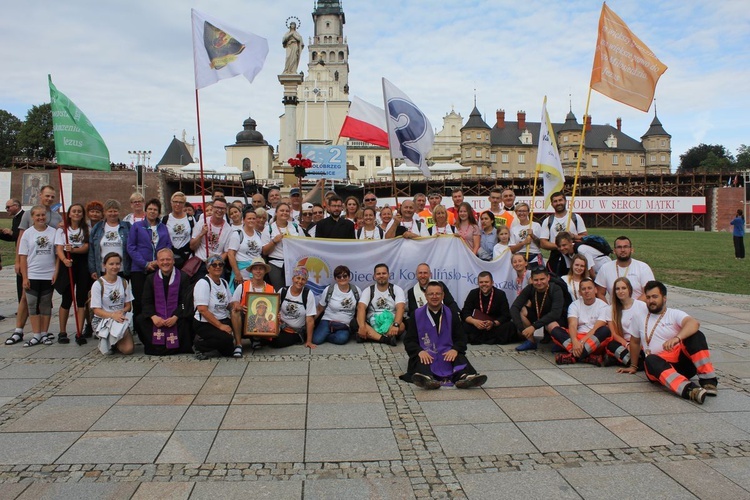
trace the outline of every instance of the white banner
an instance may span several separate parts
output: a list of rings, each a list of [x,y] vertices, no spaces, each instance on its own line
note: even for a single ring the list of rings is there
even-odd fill
[[[495,286],[504,291],[510,304],[517,296],[516,274],[511,265],[511,255],[510,250],[493,262],[482,261],[472,254],[461,238],[452,236],[412,239],[398,238],[372,241],[324,239],[284,236],[284,250],[286,281],[290,284],[292,269],[298,265],[306,267],[309,273],[308,286],[316,295],[320,295],[326,286],[334,282],[333,271],[339,265],[346,265],[352,272],[351,282],[362,290],[374,283],[373,274],[375,264],[384,263],[389,266],[391,283],[401,286],[405,292],[416,284],[416,268],[422,262],[429,264],[432,272],[432,279],[444,282],[460,307],[471,289],[477,288],[477,275],[482,271],[488,271],[492,274]]]
[[[600,213],[618,213],[622,214],[636,213],[671,214],[681,213],[700,214],[706,213],[706,197],[660,197],[656,196],[638,197],[610,197],[576,196],[574,204],[574,212],[581,214]],[[465,201],[469,203],[475,211],[479,212],[490,209],[489,197],[466,196]],[[536,196],[534,213],[552,213],[553,209],[544,207],[544,200],[542,196]],[[378,206],[382,207],[387,204],[393,206],[395,198],[378,198]],[[524,202],[531,205],[531,197],[523,196],[516,197],[516,203]],[[444,196],[441,203],[448,207],[453,205],[450,196]],[[400,202],[406,198],[398,198]]]

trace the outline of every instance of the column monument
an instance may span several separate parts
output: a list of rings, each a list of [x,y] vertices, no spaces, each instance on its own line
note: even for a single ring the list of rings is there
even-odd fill
[[[282,133],[279,160],[282,165],[297,153],[296,148],[297,143],[296,130],[296,110],[298,102],[298,87],[303,81],[303,75],[297,72],[301,53],[304,46],[303,40],[297,29],[300,25],[299,19],[291,16],[287,21],[288,32],[282,37],[282,45],[286,50],[286,58],[283,72],[277,77],[284,89],[282,101],[284,105],[285,125]]]

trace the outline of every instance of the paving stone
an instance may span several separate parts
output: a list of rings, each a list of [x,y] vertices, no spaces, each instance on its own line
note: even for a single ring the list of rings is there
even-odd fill
[[[541,386],[537,387],[500,388],[495,388],[489,389],[485,388],[485,392],[493,399],[510,398],[515,398],[546,397],[559,396],[560,394],[557,389],[547,386]]]
[[[708,401],[700,409],[711,413],[720,412],[750,412],[750,395],[746,393],[742,393],[732,390],[719,390],[718,397],[708,398]]]
[[[205,382],[207,378],[202,376],[179,376],[167,377],[145,376],[138,381],[128,394],[198,394]]]
[[[654,415],[684,413],[700,413],[701,409],[695,404],[681,398],[665,390],[660,390],[659,392],[645,393],[613,394],[605,395],[606,398],[630,414],[635,416],[646,415]]]
[[[420,402],[425,401],[441,401],[464,400],[471,400],[488,399],[489,397],[485,391],[481,389],[475,389],[463,390],[455,388],[445,387],[438,390],[424,390],[411,385],[415,399]]]
[[[193,405],[188,408],[176,428],[178,430],[214,430],[218,429],[225,415],[228,406],[224,405],[215,405],[211,406],[199,405]]]
[[[433,430],[446,456],[451,457],[486,455],[498,455],[516,453],[532,453],[538,451],[533,445],[513,423],[486,423],[479,424],[433,426]]]
[[[378,387],[372,374],[366,375],[318,375],[310,378],[309,391],[311,393],[342,392],[340,393],[353,392],[378,392]]]
[[[0,385],[0,397],[14,397],[19,396],[38,384],[44,382],[44,379],[34,378],[29,378],[27,379],[12,379],[4,380]]]
[[[750,470],[750,457],[739,457],[735,458],[724,458],[704,460],[706,464],[746,490],[750,491],[750,476],[747,471]],[[720,498],[717,494],[714,498]]]
[[[215,360],[208,360],[200,361],[192,359],[186,362],[168,361],[156,364],[148,373],[148,377],[177,377],[181,379],[185,377],[208,377],[214,370],[218,362]]]
[[[125,378],[103,377],[101,378],[81,378],[73,380],[60,390],[57,394],[61,395],[74,396],[79,395],[83,396],[90,395],[125,395],[139,380],[134,377]]]
[[[248,362],[243,360],[225,358],[221,358],[210,375],[214,377],[223,376],[243,376],[248,366]]]
[[[490,423],[509,422],[510,420],[506,414],[502,411],[494,401],[485,399],[481,400],[451,401],[420,402],[420,405],[427,418],[432,426],[458,424],[469,424]]]
[[[618,438],[594,419],[580,419],[578,420],[560,420],[537,422],[518,422],[518,427],[533,444],[542,452],[605,449],[609,448],[624,447],[625,443]]]
[[[299,462],[303,461],[305,434],[304,430],[245,430],[241,431],[233,430],[220,430],[217,434],[208,456],[207,462]]]
[[[64,464],[92,463],[103,464],[126,463],[150,463],[154,461],[170,436],[170,432],[136,431],[89,431],[78,439],[55,463]],[[52,463],[52,461],[45,461],[44,463]]]
[[[83,434],[79,432],[51,432],[33,433],[0,433],[0,464],[16,465],[21,464],[51,464],[77,440]]]
[[[247,374],[242,378],[236,392],[239,394],[270,394],[293,393],[306,393],[308,386],[308,379],[306,375],[302,376],[278,376],[269,374],[248,376]],[[247,369],[246,373],[251,372],[252,364]],[[276,363],[266,363],[270,365]]]
[[[495,472],[479,474],[458,474],[457,478],[468,498],[473,500],[496,499],[507,499],[512,500],[521,499],[577,499],[581,498],[575,491],[560,475],[557,471],[547,470],[532,471]]]
[[[503,371],[490,371],[484,372],[488,377],[488,381],[483,386],[484,389],[511,387],[511,388],[541,386],[547,386],[546,382],[528,370],[505,370]]]
[[[67,366],[70,362],[58,362],[46,364],[34,363],[16,363],[0,369],[0,379],[45,379],[54,375]]]
[[[188,394],[180,394],[176,395],[170,394],[148,394],[144,395],[132,394],[126,394],[119,399],[116,405],[133,405],[137,406],[160,405],[181,405],[185,406],[194,403],[196,396]]]
[[[304,500],[359,500],[380,499],[407,500],[415,498],[410,481],[406,478],[358,478],[354,479],[329,479],[307,480],[304,485]]]
[[[669,445],[673,443],[655,431],[633,416],[624,416],[622,417],[614,417],[598,418],[598,421],[628,445],[633,447]]]
[[[199,394],[195,396],[193,403],[197,405],[204,405],[202,406],[214,405],[225,406],[230,404],[233,398],[233,394]]]
[[[2,488],[0,492],[0,497],[4,500],[17,499],[24,490],[28,488],[31,484],[28,480],[22,482],[16,483],[3,483]]]
[[[20,418],[4,428],[2,432],[35,432],[58,431],[87,431],[119,398],[115,396],[79,396],[77,397],[52,397],[32,409]]]
[[[367,428],[365,429],[308,430],[305,451],[305,460],[309,462],[314,461],[343,461],[397,460],[401,458],[392,430],[388,428]]]
[[[211,376],[206,381],[199,393],[199,395],[209,395],[228,394],[233,395],[240,381],[240,376]]]
[[[309,362],[305,361],[278,361],[274,362],[249,362],[244,377],[271,376],[307,376],[309,372]]]
[[[85,499],[83,498],[113,499],[128,498],[132,496],[138,487],[138,483],[116,482],[110,483],[36,483],[29,486],[19,498],[19,500],[39,500],[72,498]]]
[[[659,392],[663,392],[658,385],[650,383],[646,384],[639,384],[631,383],[623,384],[617,383],[615,384],[589,384],[588,387],[595,392],[603,395],[608,394],[625,394],[636,393]]]
[[[371,392],[360,392],[356,393],[316,393],[308,395],[308,402],[312,404],[352,403],[383,403],[383,398],[379,393]]]
[[[551,386],[572,385],[577,385],[582,383],[572,377],[562,370],[558,369],[535,369],[531,371],[546,383]]]
[[[221,424],[221,430],[234,429],[305,429],[305,413],[306,409],[304,405],[231,405],[228,410]]]
[[[628,416],[628,413],[605,398],[584,386],[558,386],[557,390],[564,396],[592,417]]]
[[[195,483],[161,483],[141,483],[131,500],[187,500],[191,493]]]
[[[579,364],[569,368],[562,368],[561,371],[569,375],[575,379],[585,384],[602,384],[607,383],[624,384],[628,383],[647,384],[650,383],[639,376],[635,376],[628,374],[617,373],[616,369],[612,367],[608,368],[603,368],[585,364]]]
[[[750,433],[750,412],[723,412],[714,414],[723,420],[744,431]]]
[[[495,356],[491,357],[475,356],[468,354],[467,357],[476,370],[481,373],[485,373],[489,371],[523,370],[527,370],[527,368],[516,359],[510,356]]]
[[[337,345],[326,343],[319,345],[314,349],[310,351],[310,354],[313,358],[318,356],[337,355],[361,355],[365,354],[365,347],[363,344],[359,344],[352,340],[345,345]]]
[[[586,418],[590,416],[563,396],[553,396],[542,398],[507,398],[495,400],[500,408],[515,422],[524,421],[536,421]]]
[[[307,429],[334,429],[384,427],[391,427],[383,402],[364,403],[358,402],[348,403],[343,402],[339,403],[309,403],[307,410]]]
[[[230,403],[234,405],[253,404],[305,404],[308,398],[307,394],[260,394],[254,393],[256,394],[235,394]]]
[[[673,415],[638,416],[640,420],[660,434],[675,443],[726,441],[729,442],[750,439],[750,434],[731,425],[714,414],[702,413],[685,413]],[[709,402],[703,404],[710,404]]]
[[[372,375],[372,369],[368,360],[340,360],[318,359],[310,362],[310,377],[322,375]]]
[[[58,359],[62,360],[72,358],[79,358],[83,353],[87,353],[96,349],[98,344],[91,342],[87,345],[81,346],[54,344],[50,346],[41,346],[34,348],[28,358],[29,359]]]
[[[677,462],[665,461],[654,464],[673,479],[693,494],[700,498],[725,498],[738,499],[750,497],[750,492],[740,487],[721,473],[699,460],[684,460]],[[721,459],[716,462],[723,460],[729,461],[738,459]],[[742,458],[737,464],[741,465]]]
[[[141,377],[149,373],[149,372],[157,363],[149,363],[139,362],[141,363],[110,360],[106,363],[100,364],[92,367],[81,375],[84,378],[102,378]]]
[[[230,482],[214,482],[196,483],[191,496],[191,500],[209,500],[224,499],[228,500],[264,499],[302,499],[302,481],[291,480],[293,481],[252,481]]]
[[[134,406],[128,405],[118,405],[109,409],[93,426],[91,430],[100,431],[148,431],[171,430],[175,428],[187,409],[187,406],[167,405]]]
[[[217,431],[207,430],[205,431],[175,431],[171,436],[156,461],[158,463],[203,463],[206,458],[213,443]]]
[[[695,499],[692,494],[652,464],[635,464],[609,465],[601,467],[571,468],[563,468],[558,471],[575,489],[582,496],[587,499],[597,499],[608,500],[613,498],[613,492],[619,492],[622,496],[630,498],[648,498]]]

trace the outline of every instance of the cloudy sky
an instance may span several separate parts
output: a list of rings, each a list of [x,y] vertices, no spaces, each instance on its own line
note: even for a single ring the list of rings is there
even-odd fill
[[[204,159],[209,166],[225,163],[224,146],[231,143],[249,114],[272,146],[278,144],[282,89],[275,76],[283,69],[284,53],[280,41],[288,15],[300,17],[304,39],[312,35],[313,0],[196,0],[192,3],[175,0],[70,0],[66,2],[25,1],[5,3],[0,24],[0,59],[3,69],[0,79],[0,107],[23,119],[30,106],[50,101],[46,75],[50,73],[56,86],[87,114],[107,143],[113,161],[130,163],[129,150],[153,150],[152,165],[158,161],[172,138],[186,130],[189,139],[197,135],[190,18],[191,6],[269,40],[270,50],[265,67],[252,85],[242,77],[222,81],[200,91]],[[538,121],[544,94],[552,121],[563,121],[570,103],[579,120],[584,113],[601,3],[594,0],[543,1],[469,0],[446,2],[430,0],[343,1],[350,54],[350,93],[378,105],[382,102],[380,78],[385,76],[404,91],[424,110],[436,128],[452,107],[468,119],[476,90],[477,105],[492,125],[496,108],[505,109],[507,118],[514,121],[517,110],[526,110],[528,120]],[[608,4],[669,68],[659,82],[656,93],[658,116],[672,138],[674,168],[681,153],[700,142],[725,145],[733,154],[741,144],[750,144],[746,121],[750,106],[750,11],[745,0],[702,2],[695,0],[614,0]],[[654,112],[643,113],[593,92],[590,109],[595,123],[613,123],[622,116],[624,132],[638,138],[647,130]],[[300,67],[306,70],[308,53],[305,48]]]

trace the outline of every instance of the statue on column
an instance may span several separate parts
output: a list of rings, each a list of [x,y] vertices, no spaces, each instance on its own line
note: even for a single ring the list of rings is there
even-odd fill
[[[289,30],[284,36],[282,40],[282,45],[286,50],[286,59],[283,74],[297,74],[297,71],[301,53],[304,46],[303,40],[297,29],[299,23],[299,19],[297,22],[293,21],[287,23]],[[291,19],[298,19],[296,18],[288,18]]]

